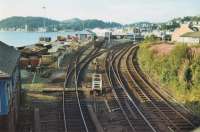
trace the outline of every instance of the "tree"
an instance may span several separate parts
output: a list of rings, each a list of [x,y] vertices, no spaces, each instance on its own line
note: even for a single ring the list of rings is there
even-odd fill
[[[184,80],[185,80],[187,84],[187,88],[189,89],[191,84],[192,84],[192,71],[190,67],[187,67],[185,70],[184,76]]]
[[[155,42],[160,40],[157,36],[153,35],[145,37],[144,42],[145,43],[150,43],[148,42],[152,43],[150,42]]]

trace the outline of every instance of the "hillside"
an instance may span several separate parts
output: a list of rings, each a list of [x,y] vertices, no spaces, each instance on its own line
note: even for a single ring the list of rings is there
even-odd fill
[[[61,23],[58,21],[49,19],[40,17],[12,17],[5,19],[1,21],[0,22],[0,28],[24,28],[26,24],[27,26],[28,24],[29,30],[32,30],[36,28],[43,27],[44,25],[44,20],[45,22],[47,27],[50,28],[56,26],[57,26]]]
[[[146,42],[142,44],[141,43],[138,53],[138,57],[140,65],[144,72],[159,83],[168,92],[178,101],[186,106],[192,110],[196,114],[200,116],[200,108],[199,110],[200,104],[200,60],[200,47],[198,46],[189,46],[182,44],[173,44],[159,43],[161,44],[151,43]]]
[[[110,23],[99,20],[94,19],[86,20],[82,20],[77,18],[73,18],[75,19],[66,20],[62,22],[62,28],[66,29],[70,29],[79,30],[84,28],[82,27],[91,29],[98,28],[108,28],[119,27],[123,26],[121,24],[114,22],[112,22]]]
[[[131,24],[123,25],[119,23],[115,22],[105,22],[101,20],[93,19],[83,20],[76,18],[71,19],[67,20],[61,21],[54,20],[41,17],[15,17],[17,16],[8,18],[5,19],[0,21],[0,29],[4,29],[15,28],[13,29],[21,28],[25,28],[25,24],[26,26],[27,24],[29,31],[33,31],[39,29],[37,28],[43,27],[45,21],[48,31],[53,31],[54,29],[61,30],[81,30],[84,28],[92,29],[97,28],[112,28],[125,26],[126,27],[135,27],[143,29],[147,28],[150,29],[155,29],[159,28],[161,30],[169,30],[173,31],[178,27],[179,27],[181,23],[185,22],[194,21],[200,21],[200,17],[198,16],[189,16],[180,18],[176,18],[166,22],[160,23],[142,22],[138,22]]]
[[[157,29],[157,28],[161,30],[168,30],[173,31],[177,28],[181,26],[180,25],[181,23],[190,22],[199,22],[200,20],[200,16],[185,16],[187,17],[183,17],[175,18],[171,20],[164,22],[159,23],[143,22],[139,22],[127,25],[125,26],[130,26],[137,27],[141,28],[150,27],[153,29]]]
[[[162,23],[158,24],[160,25],[159,29],[162,30],[169,30],[173,31],[177,28],[181,26],[180,25],[181,23],[192,22],[199,22],[200,20],[200,16],[187,16],[183,17],[175,18],[169,21]]]
[[[94,19],[92,20],[86,20],[76,19],[78,18],[63,21],[59,21],[45,18],[39,17],[11,17],[0,21],[0,28],[6,29],[13,28],[24,28],[26,24],[27,25],[29,30],[32,31],[44,26],[44,20],[46,24],[46,26],[48,29],[48,31],[52,31],[55,27],[56,28],[59,30],[81,30],[84,28],[82,27],[91,29],[96,28],[106,28],[117,27],[121,27],[122,25],[118,23],[114,22],[112,22],[110,23],[99,20]]]

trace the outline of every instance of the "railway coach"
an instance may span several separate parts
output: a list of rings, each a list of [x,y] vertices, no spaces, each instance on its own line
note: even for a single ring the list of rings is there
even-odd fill
[[[19,94],[21,85],[20,80],[20,66],[19,68],[20,53],[13,47],[9,46],[4,43],[0,41],[0,132],[15,132],[15,125],[17,122],[18,114],[19,98]]]

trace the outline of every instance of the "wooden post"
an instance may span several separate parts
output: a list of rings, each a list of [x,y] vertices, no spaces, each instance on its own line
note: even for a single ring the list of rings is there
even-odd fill
[[[41,132],[40,119],[39,108],[35,108],[34,111],[34,131],[37,132]]]

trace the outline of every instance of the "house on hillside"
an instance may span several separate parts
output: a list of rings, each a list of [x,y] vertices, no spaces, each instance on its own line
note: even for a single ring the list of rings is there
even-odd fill
[[[182,24],[180,28],[176,29],[172,34],[172,41],[177,42],[189,44],[200,44],[200,32],[198,28],[193,25],[195,24],[191,23],[186,23],[188,24]]]
[[[181,34],[180,40],[182,43],[193,44],[200,44],[200,32],[189,32],[187,33],[186,33],[182,35]]]
[[[181,36],[186,33],[191,32],[195,32],[190,28],[190,24],[182,24],[181,27],[176,29],[172,34],[172,41],[177,42],[182,42],[182,40]]]
[[[193,21],[192,24],[192,26],[198,28],[199,31],[200,29],[200,21]]]
[[[82,30],[84,31],[79,31],[75,33],[75,36],[78,37],[79,40],[94,40],[96,36],[96,33],[93,32],[89,30]]]
[[[15,132],[15,125],[17,122],[18,117],[19,101],[19,95],[21,86],[20,75],[20,53],[13,47],[9,46],[2,42],[0,42],[0,132]]]

